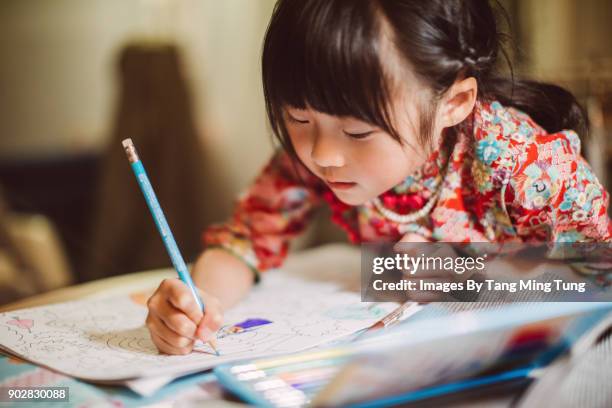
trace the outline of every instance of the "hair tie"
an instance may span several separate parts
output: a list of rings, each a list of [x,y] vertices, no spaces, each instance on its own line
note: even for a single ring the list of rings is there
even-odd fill
[[[489,64],[491,62],[492,58],[490,55],[478,57],[479,58],[475,58],[471,55],[470,55],[463,57],[463,64],[475,70],[478,70]],[[470,47],[469,51],[474,51],[474,49]]]

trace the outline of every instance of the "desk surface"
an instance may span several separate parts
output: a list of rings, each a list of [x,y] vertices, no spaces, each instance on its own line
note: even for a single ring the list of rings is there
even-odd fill
[[[343,244],[332,244],[295,253],[290,256],[283,268],[283,272],[309,280],[322,280],[338,282],[346,289],[358,291],[360,280],[360,258],[359,249]],[[20,309],[86,298],[113,296],[151,289],[152,290],[165,278],[177,277],[174,269],[166,268],[113,277],[61,289],[28,298],[0,307],[0,312]],[[109,398],[120,398],[124,406],[156,405],[160,402],[151,398],[138,398],[120,390],[105,390],[102,386],[98,392],[95,386],[67,379],[69,387],[75,387],[75,399],[80,395],[102,398],[105,402]],[[245,406],[222,399],[218,385],[214,385],[206,399],[207,406]],[[192,383],[194,392],[205,384],[210,384],[210,374],[204,374],[194,380],[184,380]],[[6,369],[8,376],[14,368],[10,360],[0,361],[0,370]],[[165,402],[169,398],[166,394],[176,392],[185,392],[184,388],[175,390],[171,384],[160,399]],[[46,370],[30,366],[32,375],[38,375]],[[205,383],[195,383],[194,381],[205,381]]]
[[[360,272],[360,257],[358,248],[343,244],[331,244],[302,251],[291,255],[283,267],[284,272],[311,280],[323,280],[341,283],[346,289],[359,292]],[[127,275],[117,276],[68,287],[33,296],[7,305],[0,306],[0,312],[26,308],[102,295],[117,295],[130,293],[136,290],[154,288],[165,278],[176,277],[176,272],[170,268],[132,273]],[[333,269],[329,267],[333,264]]]

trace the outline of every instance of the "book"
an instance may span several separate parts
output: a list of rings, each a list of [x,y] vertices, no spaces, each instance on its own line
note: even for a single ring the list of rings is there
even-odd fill
[[[208,345],[202,344],[188,355],[160,355],[152,342],[144,322],[147,314],[146,296],[140,293],[104,298],[82,300],[8,312],[0,314],[0,348],[10,354],[76,378],[98,383],[124,383],[131,380],[155,377],[174,377],[208,369],[218,364],[259,356],[290,353],[300,351],[342,338],[368,327],[393,310],[398,304],[386,303],[362,303],[358,294],[341,290],[337,284],[309,281],[284,275],[279,272],[271,272],[240,304],[225,313],[225,323],[218,333],[218,345],[221,356],[217,356]]]
[[[237,364],[228,364],[217,367],[214,371],[222,385],[247,401],[260,406],[276,407],[287,406],[385,406],[416,401],[501,382],[514,382],[527,379],[533,371],[545,366],[572,347],[576,342],[612,312],[612,304],[603,302],[585,303],[525,303],[498,305],[492,308],[480,307],[430,318],[417,318],[420,313],[431,314],[431,309],[441,307],[435,304],[429,305],[402,324],[387,330],[375,332],[349,345],[289,356],[258,359]]]

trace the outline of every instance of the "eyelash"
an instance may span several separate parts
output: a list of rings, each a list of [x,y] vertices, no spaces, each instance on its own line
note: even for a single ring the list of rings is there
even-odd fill
[[[351,133],[344,131],[343,131],[345,135],[346,135],[354,139],[358,139],[359,140],[367,138],[369,136],[374,133],[374,131],[370,131],[362,133]]]
[[[301,124],[306,124],[310,122],[307,120],[299,120],[290,115],[287,115],[287,119],[291,122]]]
[[[343,132],[344,134],[349,137],[359,140],[364,139],[371,135],[375,131],[370,131],[362,133],[351,133],[344,131]],[[300,120],[288,114],[287,113],[287,118],[289,122],[300,124],[306,124],[310,122],[311,121],[305,120]]]

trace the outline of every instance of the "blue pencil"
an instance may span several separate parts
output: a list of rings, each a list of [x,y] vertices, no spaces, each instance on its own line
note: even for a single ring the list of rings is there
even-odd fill
[[[168,224],[142,163],[139,158],[132,140],[128,138],[121,142],[125,150],[135,176],[146,201],[173,265],[182,281],[188,286],[198,305],[204,314],[205,306],[195,286]],[[213,339],[208,343],[218,356],[219,354]]]

